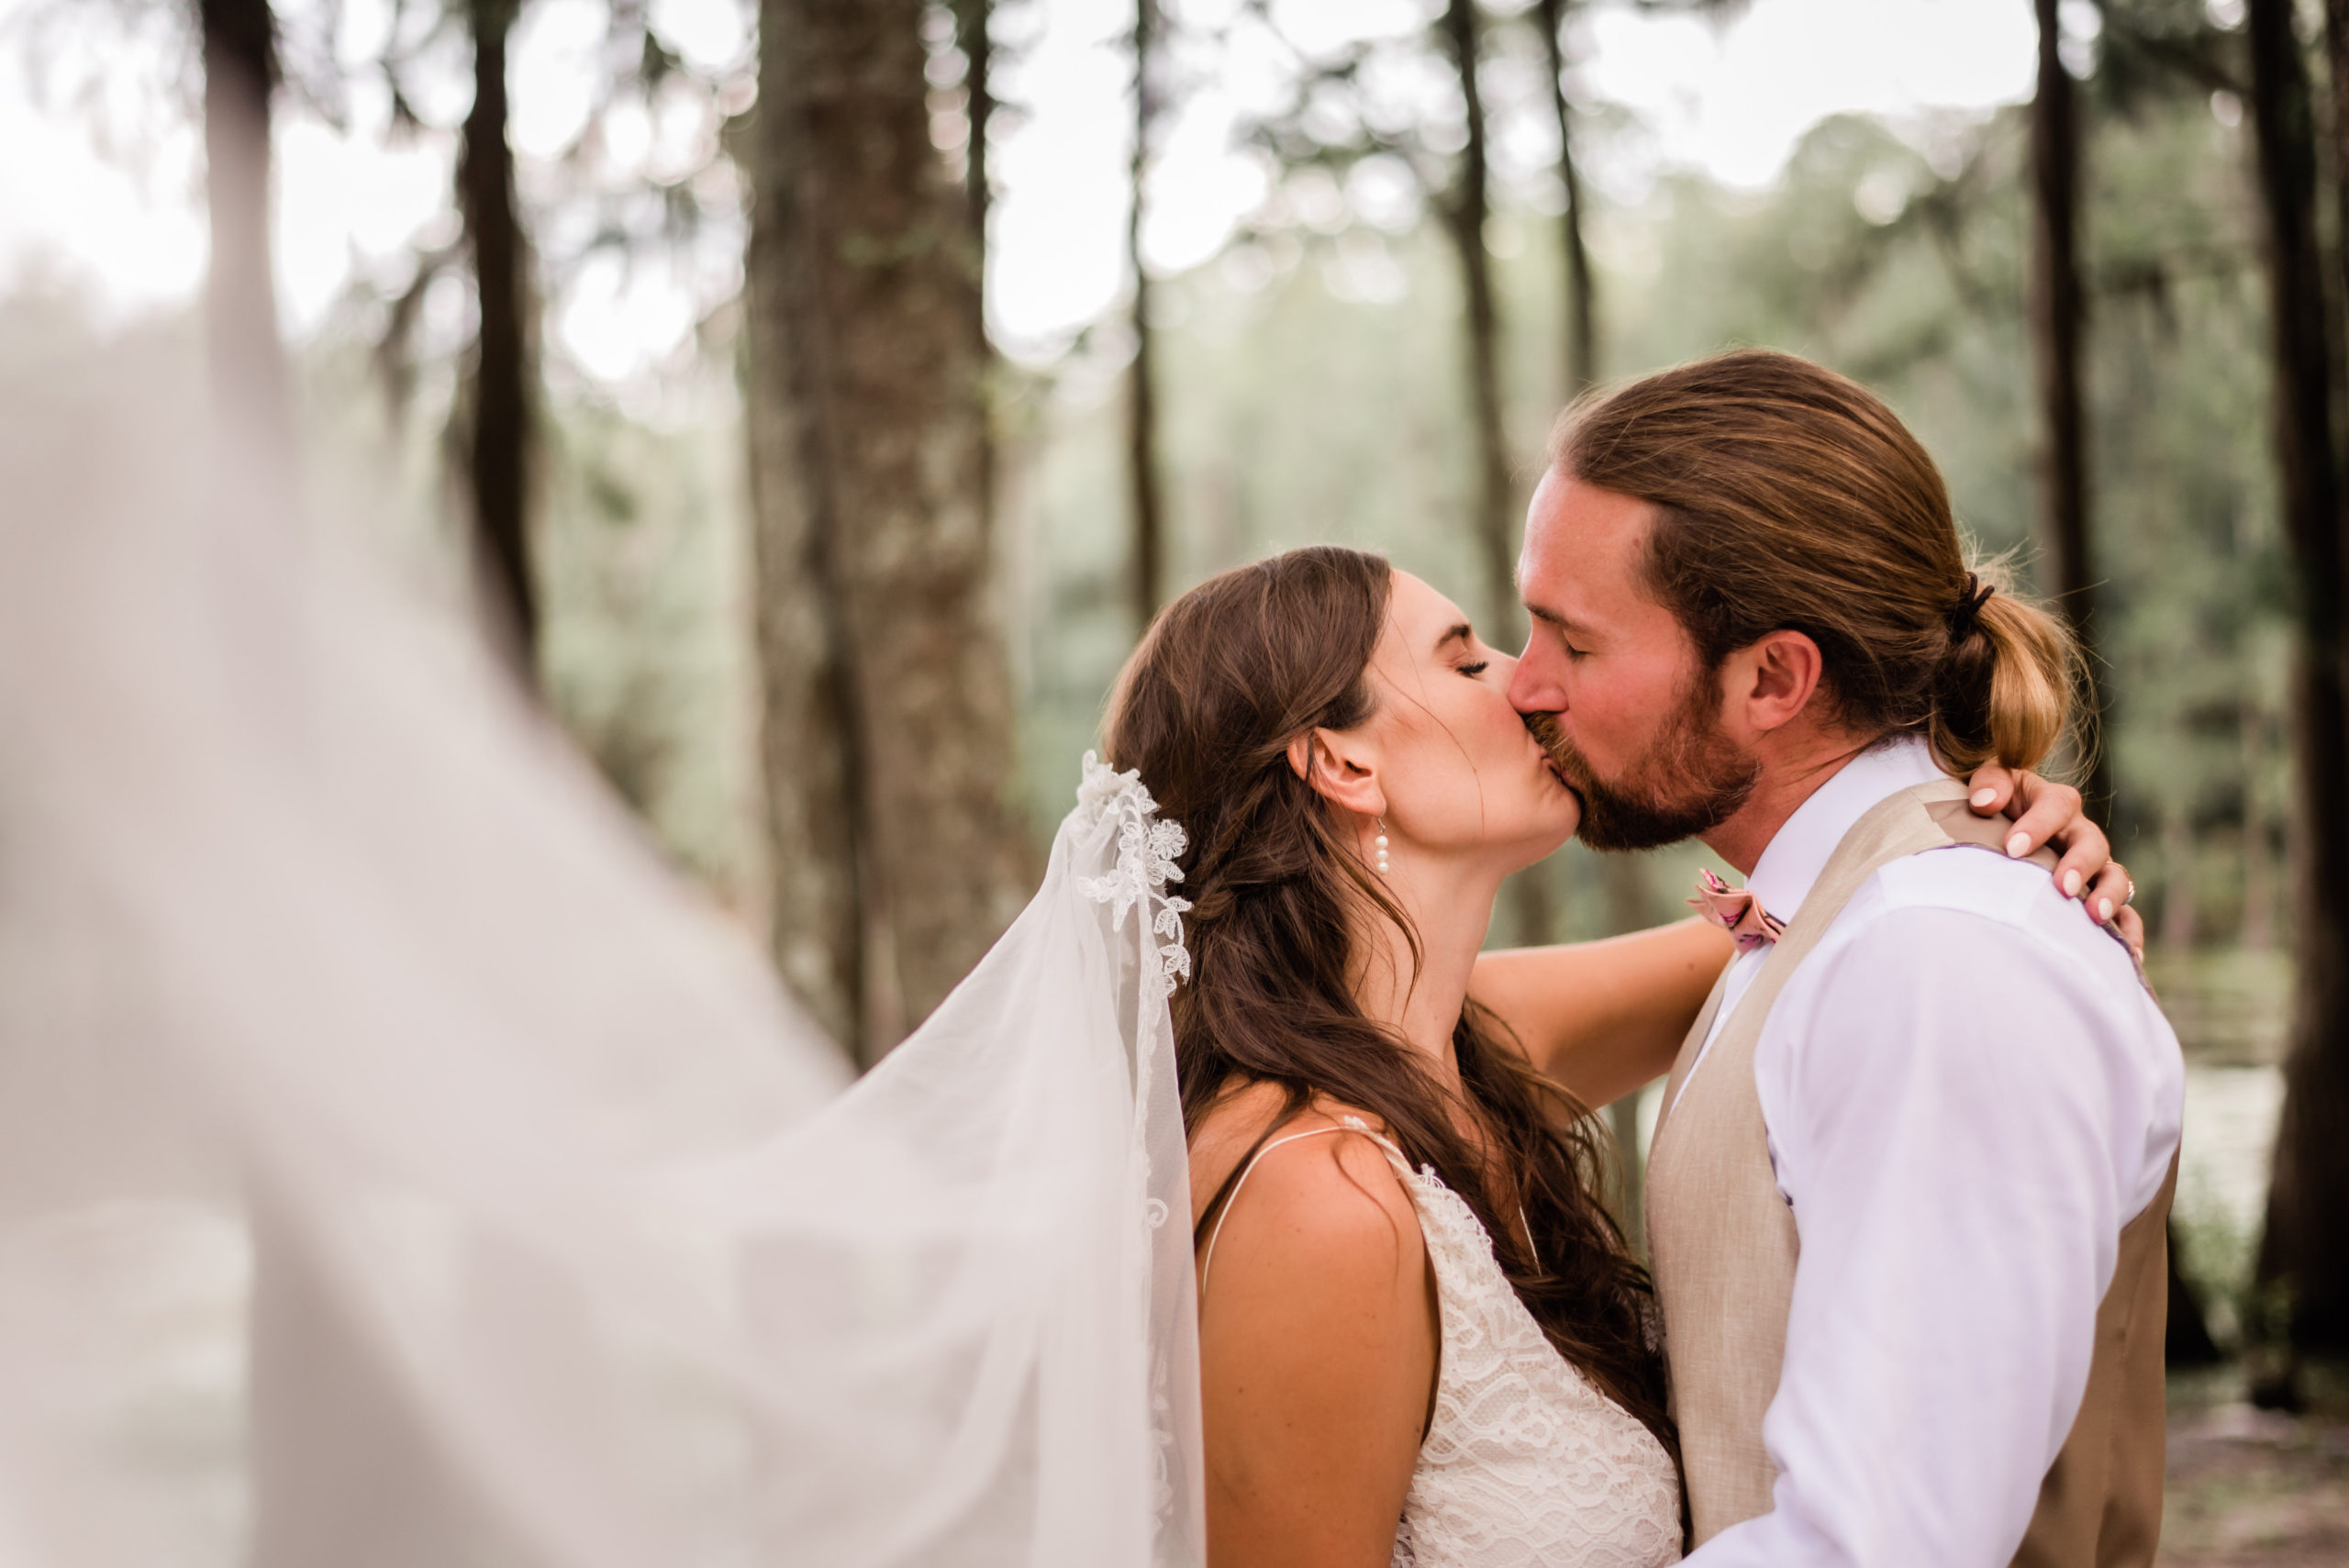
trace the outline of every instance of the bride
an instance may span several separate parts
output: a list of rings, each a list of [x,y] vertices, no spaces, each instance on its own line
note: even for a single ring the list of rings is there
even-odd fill
[[[1586,1111],[1664,1073],[1731,949],[1725,932],[1693,922],[1582,947],[1479,955],[1499,884],[1573,836],[1580,806],[1505,696],[1515,661],[1484,645],[1459,610],[1420,580],[1350,549],[1301,549],[1211,579],[1165,610],[1118,683],[1104,732],[1111,765],[1135,770],[1166,817],[1185,827],[1189,979],[1172,997],[1197,1252],[1208,1538],[1212,1564],[1659,1564],[1681,1556],[1682,1508],[1653,1296],[1596,1190],[1598,1156]],[[2073,866],[2102,864],[2101,838],[2075,822]],[[2039,815],[2069,815],[2066,791]]]

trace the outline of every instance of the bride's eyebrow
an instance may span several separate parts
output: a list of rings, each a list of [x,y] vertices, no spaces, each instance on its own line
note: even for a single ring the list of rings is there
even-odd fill
[[[1456,640],[1465,645],[1473,637],[1473,629],[1469,624],[1463,622],[1451,627],[1440,637],[1435,646],[1435,651],[1440,656],[1449,645]]]

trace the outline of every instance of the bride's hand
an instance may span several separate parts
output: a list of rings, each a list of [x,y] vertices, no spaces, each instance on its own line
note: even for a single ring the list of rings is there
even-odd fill
[[[2079,791],[2028,773],[2016,773],[1992,762],[1976,772],[1970,779],[1969,806],[1979,816],[2005,813],[2017,823],[2008,845],[2009,854],[2027,855],[2044,843],[2061,851],[2054,876],[2067,895],[2083,898],[2095,919],[2112,928],[2141,960],[2145,944],[2142,918],[2130,906],[2134,884],[2121,864],[2111,860],[2110,840],[2085,813]]]

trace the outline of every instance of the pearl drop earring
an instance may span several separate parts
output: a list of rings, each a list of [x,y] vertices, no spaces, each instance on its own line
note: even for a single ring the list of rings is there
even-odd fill
[[[1378,830],[1374,841],[1375,860],[1375,869],[1382,876],[1388,874],[1390,869],[1388,854],[1389,841],[1384,827],[1383,817],[1375,820]]]

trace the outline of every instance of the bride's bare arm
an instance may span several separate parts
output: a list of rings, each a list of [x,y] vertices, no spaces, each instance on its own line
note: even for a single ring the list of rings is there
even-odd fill
[[[1272,1150],[1250,1173],[1216,1240],[1199,1314],[1209,1568],[1386,1568],[1431,1405],[1438,1359],[1438,1319],[1425,1247],[1412,1204],[1377,1146],[1364,1136],[1334,1131]],[[1194,1184],[1218,1183],[1238,1151],[1194,1150]],[[1285,1126],[1283,1135],[1332,1124],[1312,1115]]]
[[[1733,949],[1726,931],[1692,918],[1665,927],[1586,943],[1486,952],[1479,956],[1470,987],[1471,997],[1497,1015],[1520,1040],[1533,1065],[1591,1107],[1603,1106],[1669,1071],[1675,1054]]]

